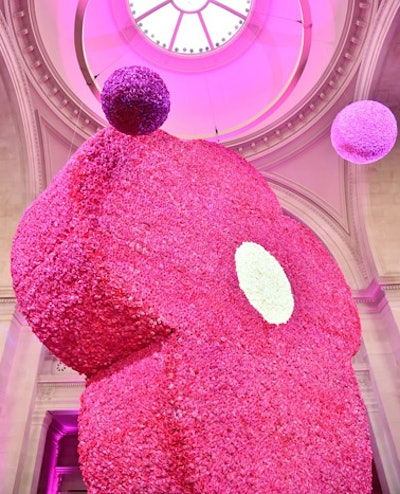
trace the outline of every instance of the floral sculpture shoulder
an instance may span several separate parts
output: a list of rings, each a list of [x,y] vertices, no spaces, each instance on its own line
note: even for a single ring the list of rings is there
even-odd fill
[[[13,243],[12,271],[18,303],[37,336],[65,364],[88,376],[79,418],[79,451],[83,474],[89,493],[204,494],[367,493],[371,492],[371,455],[366,414],[350,362],[360,343],[360,324],[351,294],[337,265],[319,240],[305,226],[285,215],[264,178],[246,161],[220,145],[199,140],[184,142],[158,129],[169,112],[169,94],[158,75],[142,67],[126,67],[114,74],[103,89],[103,108],[111,124],[84,143],[23,216]]]

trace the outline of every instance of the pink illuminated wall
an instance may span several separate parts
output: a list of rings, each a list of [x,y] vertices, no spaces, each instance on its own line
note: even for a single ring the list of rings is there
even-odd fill
[[[77,494],[86,493],[87,489],[83,482],[79,466],[79,462],[77,448],[78,442],[77,411],[71,411],[65,412],[59,411],[47,412],[52,418],[48,429],[37,491],[38,494],[55,494],[59,492],[73,492]]]

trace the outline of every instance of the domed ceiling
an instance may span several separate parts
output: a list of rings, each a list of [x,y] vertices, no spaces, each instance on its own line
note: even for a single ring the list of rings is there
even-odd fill
[[[307,111],[307,105],[321,90],[321,84],[331,84],[322,90],[332,93],[338,85],[338,80],[346,71],[358,43],[348,49],[348,58],[343,60],[343,49],[352,35],[358,36],[368,9],[361,9],[348,0],[132,0],[71,0],[64,2],[42,0],[38,2],[28,2],[34,24],[35,38],[45,62],[66,93],[72,94],[95,121],[105,122],[99,103],[99,92],[110,73],[123,65],[145,65],[154,69],[163,77],[171,94],[171,113],[163,129],[182,138],[203,137],[233,145],[264,135],[266,130],[300,113],[300,120]]]

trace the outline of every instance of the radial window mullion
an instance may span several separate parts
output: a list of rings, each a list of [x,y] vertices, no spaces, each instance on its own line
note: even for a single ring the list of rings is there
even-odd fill
[[[210,4],[211,3],[215,5],[240,18],[244,20],[246,20],[247,16],[232,8],[221,3],[216,0],[210,0]]]
[[[190,1],[182,0],[130,0],[129,4],[133,18],[137,26],[148,40],[156,45],[162,50],[185,56],[190,55],[211,54],[235,37],[245,24],[252,6],[255,0],[236,0],[232,2],[228,0],[195,0]]]
[[[198,12],[197,14],[202,27],[205,35],[209,44],[209,46],[211,50],[214,48],[214,44],[212,40],[201,12]]]
[[[168,48],[169,51],[172,51],[179,29],[180,26],[182,21],[183,15],[184,15],[183,12],[180,12],[178,20],[177,20],[173,34]]]
[[[171,0],[165,0],[165,1],[154,7],[145,12],[141,15],[135,19],[137,23],[144,19],[146,17],[147,17],[158,10],[171,3]]]

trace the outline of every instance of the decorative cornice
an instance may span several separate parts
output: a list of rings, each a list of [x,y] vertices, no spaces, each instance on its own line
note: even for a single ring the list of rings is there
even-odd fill
[[[37,412],[43,411],[43,408],[49,410],[65,410],[79,408],[79,401],[81,393],[84,391],[85,383],[76,381],[67,381],[63,382],[45,381],[40,377],[37,383],[36,403],[35,406]]]
[[[399,292],[400,294],[400,274],[394,275],[378,276],[378,282],[385,292]]]
[[[397,296],[400,296],[400,283],[398,277],[396,282],[386,281],[380,277],[374,279],[368,287],[368,288],[361,290],[356,290],[353,292],[353,296],[356,303],[363,312],[372,313],[376,313],[381,312],[384,307],[389,303],[390,306],[391,295],[394,293],[397,301]]]
[[[52,380],[47,377],[42,376],[38,378],[38,386],[42,387],[59,388],[80,388],[84,387],[85,383],[85,378],[81,377],[80,376],[80,380],[76,379],[77,380]]]
[[[354,291],[353,295],[355,300],[360,303],[374,304],[375,305],[379,303],[383,299],[384,295],[382,288],[376,279],[374,279],[369,286],[365,289]]]
[[[383,287],[385,291],[399,291],[400,293],[400,283],[395,283],[397,284],[387,284],[383,285]]]
[[[90,136],[103,126],[99,118],[85,105],[79,99],[68,87],[57,72],[49,58],[38,34],[38,28],[34,13],[34,0],[10,0],[8,8],[9,12],[9,21],[12,25],[26,69],[27,74],[38,93],[51,104],[55,113],[69,126],[73,125],[77,132],[85,139]]]

